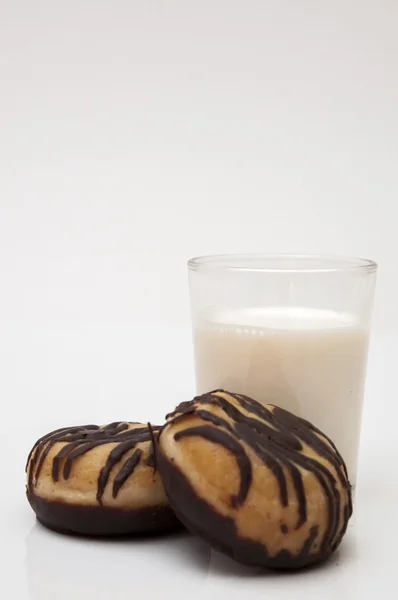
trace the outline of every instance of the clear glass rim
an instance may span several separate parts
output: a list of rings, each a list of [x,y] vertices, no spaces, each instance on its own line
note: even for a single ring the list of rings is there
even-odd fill
[[[332,273],[350,271],[362,271],[369,273],[377,271],[378,266],[376,262],[367,258],[321,254],[280,254],[276,253],[254,254],[246,254],[227,254],[198,256],[190,259],[187,264],[189,271],[233,271],[275,273]]]

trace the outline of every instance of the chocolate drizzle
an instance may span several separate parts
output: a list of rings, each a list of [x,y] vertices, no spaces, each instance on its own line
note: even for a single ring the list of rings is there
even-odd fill
[[[100,505],[112,470],[120,462],[130,453],[115,476],[113,481],[112,494],[114,499],[126,481],[134,472],[142,458],[144,449],[136,446],[145,442],[151,442],[153,438],[148,426],[144,426],[137,423],[115,422],[103,427],[92,425],[77,427],[62,428],[45,435],[36,442],[28,457],[26,469],[28,475],[27,486],[27,492],[32,493],[37,484],[44,463],[55,444],[62,443],[63,445],[52,460],[52,478],[55,483],[62,477],[65,481],[69,478],[75,462],[78,458],[97,447],[106,444],[117,444],[110,451],[105,464],[100,471],[97,482],[97,492],[96,499]],[[149,454],[146,462],[147,466],[154,463],[153,452],[153,444],[151,444]],[[161,428],[152,426],[152,431],[157,432]]]
[[[231,496],[231,506],[236,507],[243,504],[246,499],[252,480],[252,470],[251,463],[242,445],[238,442],[228,433],[205,424],[204,426],[194,427],[183,430],[175,434],[174,439],[177,441],[183,437],[194,436],[200,436],[208,440],[221,445],[234,455],[240,471],[240,487],[237,495]]]
[[[168,422],[165,428],[184,419],[189,415],[196,415],[209,424],[181,429],[173,435],[176,441],[188,436],[198,436],[222,446],[236,458],[240,474],[240,487],[237,496],[231,498],[231,506],[237,508],[244,503],[250,490],[253,475],[251,461],[245,449],[250,448],[272,473],[278,483],[280,504],[284,507],[289,506],[289,494],[287,480],[288,473],[293,485],[297,509],[296,530],[300,529],[307,521],[307,501],[303,479],[303,470],[313,474],[322,489],[328,508],[327,524],[318,551],[319,556],[326,556],[337,547],[343,536],[352,512],[351,490],[344,461],[331,440],[309,422],[296,416],[281,408],[271,405],[265,406],[243,395],[217,390],[195,398],[190,402],[182,402],[174,412],[167,415]],[[301,550],[302,556],[309,554],[312,546],[319,533],[319,527],[315,525],[310,528],[310,534]],[[212,405],[219,408],[225,414],[225,418],[205,408]],[[305,446],[311,449],[316,457],[308,456],[305,452]],[[284,524],[280,529],[285,535],[288,529]]]

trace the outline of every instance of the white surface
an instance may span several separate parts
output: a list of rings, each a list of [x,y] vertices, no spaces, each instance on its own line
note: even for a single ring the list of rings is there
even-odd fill
[[[122,600],[157,589],[173,597],[218,592],[220,597],[249,594],[263,598],[394,597],[387,586],[394,585],[397,522],[396,357],[398,344],[396,221],[398,120],[398,4],[389,0],[338,0],[334,2],[234,0],[107,1],[1,0],[0,13],[0,387],[6,450],[1,456],[2,492],[0,498],[1,588],[6,598],[62,599],[66,589],[75,600],[107,597]],[[355,526],[351,528],[340,554],[323,569],[290,576],[247,577],[235,566],[227,571],[213,555],[209,568],[205,549],[195,541],[100,544],[60,538],[39,529],[24,498],[23,466],[27,451],[39,435],[64,423],[103,422],[119,418],[160,419],[169,407],[192,396],[193,382],[185,260],[190,256],[208,252],[311,252],[365,255],[380,262],[374,325],[374,335]]]
[[[46,414],[39,414],[27,384],[20,403],[9,408],[9,419],[4,426],[6,454],[2,457],[3,491],[0,501],[0,524],[4,557],[2,561],[2,589],[7,591],[7,597],[25,600],[47,600],[73,598],[77,600],[127,600],[138,595],[153,598],[162,593],[168,598],[242,598],[280,598],[317,599],[394,597],[396,550],[398,486],[396,466],[398,459],[396,439],[396,385],[394,370],[398,343],[396,339],[386,337],[373,340],[364,417],[364,428],[359,477],[354,515],[340,550],[323,567],[292,574],[263,573],[242,567],[210,550],[206,544],[187,535],[155,539],[104,542],[65,537],[48,531],[35,522],[34,515],[24,497],[23,461],[37,436],[51,428],[70,421],[66,414],[77,416],[80,409],[73,390],[69,390],[70,403],[66,412],[61,401],[59,417],[49,410]],[[141,415],[159,419],[176,403],[191,396],[189,361],[175,364],[172,350],[188,343],[189,331],[174,329],[174,344],[154,377],[152,369],[134,367],[131,375],[137,378],[136,397],[149,403]],[[170,339],[172,331],[165,329],[148,330],[145,336]],[[118,401],[108,415],[116,418],[130,415],[130,409],[122,411]],[[81,406],[82,422],[88,417],[90,410]],[[145,387],[145,380],[151,381],[151,388]],[[18,440],[15,426],[18,422]]]

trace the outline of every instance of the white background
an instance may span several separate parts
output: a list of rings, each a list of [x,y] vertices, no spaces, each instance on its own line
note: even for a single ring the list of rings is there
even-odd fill
[[[0,0],[0,351],[2,363],[0,397],[6,414],[7,460],[3,466],[15,490],[15,501],[3,496],[11,562],[18,569],[26,550],[22,541],[34,522],[23,498],[23,459],[33,441],[48,428],[69,422],[161,418],[168,409],[193,394],[186,261],[192,255],[223,252],[308,252],[363,255],[380,263],[365,413],[362,464],[376,465],[397,448],[393,437],[383,433],[383,411],[394,409],[393,359],[398,331],[396,270],[397,226],[394,213],[398,191],[398,3],[393,0],[289,0],[69,0]],[[385,478],[362,467],[362,481],[374,492]],[[26,593],[24,579],[13,575],[20,595]],[[15,440],[16,418],[26,433]],[[362,557],[355,569],[369,571]],[[376,447],[381,459],[370,463]]]

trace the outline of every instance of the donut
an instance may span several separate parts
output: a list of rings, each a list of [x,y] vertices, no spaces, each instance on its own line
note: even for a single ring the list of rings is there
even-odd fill
[[[27,477],[26,488],[27,498],[41,524],[57,531],[89,535],[112,535],[144,533],[166,530],[178,526],[178,521],[168,502],[159,473],[155,473],[155,459],[152,440],[160,428],[132,422],[114,422],[105,426],[91,425],[61,428],[42,437],[34,445],[28,457],[26,468]]]
[[[246,396],[217,390],[180,404],[173,413],[166,416],[167,422],[157,436],[156,448],[157,462],[170,503],[178,517],[189,530],[205,539],[214,547],[244,564],[274,569],[296,569],[327,559],[338,547],[344,535],[352,510],[351,490],[344,461],[332,441],[312,424],[277,406],[261,404]]]

